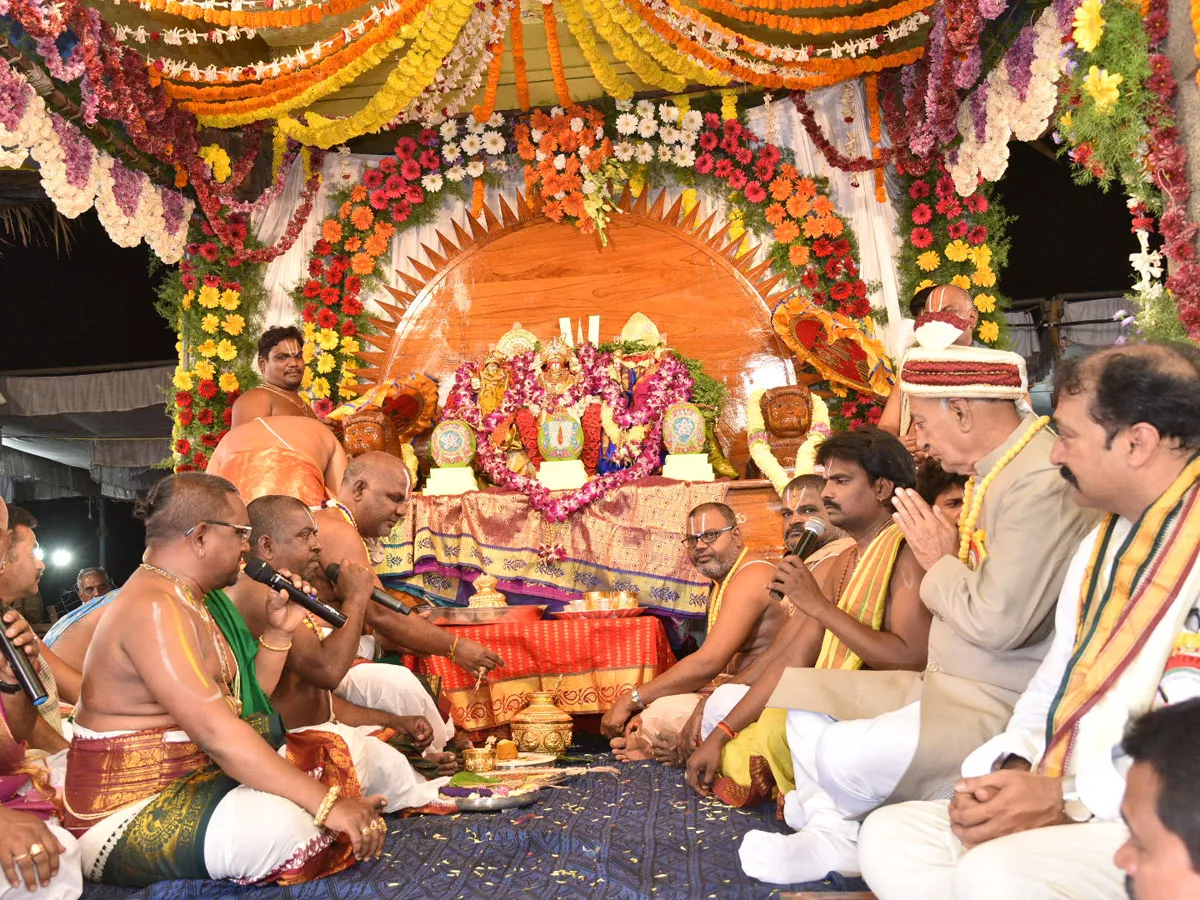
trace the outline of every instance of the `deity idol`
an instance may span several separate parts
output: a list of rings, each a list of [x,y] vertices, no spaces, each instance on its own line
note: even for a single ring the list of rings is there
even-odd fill
[[[812,415],[812,401],[808,389],[800,386],[785,386],[768,389],[764,393],[760,405],[768,435],[768,442],[772,452],[781,464],[789,467],[794,465],[797,452],[806,439],[811,425]]]

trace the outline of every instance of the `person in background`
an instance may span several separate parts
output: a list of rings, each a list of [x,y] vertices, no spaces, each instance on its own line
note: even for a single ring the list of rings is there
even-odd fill
[[[96,599],[104,596],[116,587],[104,567],[90,567],[81,569],[76,578],[76,591],[81,603],[85,605]]]
[[[919,496],[932,508],[941,510],[946,521],[954,523],[958,522],[963,507],[964,489],[967,479],[966,474],[946,472],[935,460],[928,459],[918,467],[916,489]]]
[[[262,335],[258,345],[257,364],[263,380],[261,385],[245,392],[236,400],[231,412],[230,427],[237,427],[255,419],[282,416],[299,416],[316,420],[317,416],[300,394],[305,368],[302,332],[294,326],[268,328]]]
[[[1126,890],[1131,900],[1186,900],[1200,896],[1200,758],[1195,751],[1195,740],[1200,731],[1200,699],[1191,699],[1147,713],[1132,724],[1122,743],[1123,752],[1134,761],[1126,779],[1126,789],[1121,812],[1131,834],[1113,858],[1117,866],[1126,873]]]

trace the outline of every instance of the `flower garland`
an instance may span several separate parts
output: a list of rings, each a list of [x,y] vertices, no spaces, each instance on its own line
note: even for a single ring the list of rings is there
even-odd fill
[[[672,352],[663,353],[655,373],[647,378],[643,402],[633,408],[612,372],[614,367],[611,353],[601,353],[587,343],[577,349],[578,378],[566,394],[550,399],[540,381],[540,366],[536,349],[511,360],[512,377],[500,407],[484,417],[478,405],[476,389],[478,365],[470,362],[458,369],[442,415],[443,419],[460,418],[477,432],[477,457],[481,471],[494,484],[524,493],[533,507],[551,521],[565,521],[570,515],[632,481],[652,474],[661,466],[663,414],[670,405],[690,399],[694,383],[686,364]],[[623,434],[635,437],[617,448],[614,460],[628,467],[595,477],[578,490],[552,493],[536,480],[511,471],[496,435],[517,423],[524,445],[536,460],[536,417],[542,412],[566,411],[580,419],[599,403],[603,405],[603,417],[610,420]]]
[[[954,284],[972,293],[979,316],[975,337],[986,344],[998,344],[1005,327],[1004,311],[1008,302],[997,287],[998,275],[1007,263],[1009,243],[1006,233],[1008,219],[989,185],[985,184],[965,198],[957,195],[946,165],[940,158],[925,174],[908,178],[900,214],[902,247],[898,263],[901,297],[904,301],[923,288],[939,284]]]
[[[807,437],[797,452],[795,463],[790,473],[776,458],[770,448],[767,431],[760,404],[765,391],[759,390],[751,394],[746,409],[749,454],[765,478],[771,483],[777,494],[782,495],[788,483],[795,477],[814,472],[816,465],[816,452],[818,445],[832,434],[828,407],[822,398],[815,393],[809,393],[812,405],[810,428]]]
[[[5,59],[0,62],[0,148],[16,156],[30,155],[39,163],[39,174],[44,191],[62,214],[71,219],[94,206],[109,236],[121,246],[134,246],[144,240],[164,262],[175,263],[181,256],[193,203],[172,190],[156,187],[145,175],[132,171],[100,149],[94,147],[72,123],[51,112],[22,74],[13,69]]]
[[[234,255],[215,241],[215,233],[208,223],[197,218],[192,221],[186,252],[178,268],[160,285],[157,309],[178,333],[179,362],[173,377],[174,394],[168,399],[168,412],[173,421],[172,460],[175,471],[205,470],[214,448],[230,427],[232,405],[241,392],[259,383],[253,366],[265,297],[260,266],[244,267],[232,264]],[[245,219],[235,213],[228,223],[233,229],[246,229]]]
[[[1139,330],[1147,338],[1200,339],[1200,270],[1194,244],[1198,226],[1188,219],[1186,208],[1191,192],[1186,169],[1186,153],[1176,126],[1172,105],[1177,88],[1164,47],[1168,31],[1166,0],[1149,0],[1145,7],[1122,0],[1086,0],[1073,20],[1073,72],[1064,89],[1065,97],[1057,123],[1057,132],[1075,166],[1076,181],[1097,183],[1104,189],[1117,179],[1129,196],[1133,233],[1139,237],[1139,251],[1129,257],[1139,278],[1128,298],[1138,307]],[[1170,275],[1162,285],[1153,274],[1156,264],[1148,243],[1156,215],[1163,242],[1162,254],[1170,263]]]
[[[135,27],[115,23],[114,30],[117,40],[123,43],[134,42],[138,44],[157,43],[179,47],[186,45],[194,45],[200,42],[209,42],[218,45],[255,37],[258,33],[255,29],[236,26],[199,31],[174,27],[160,30],[148,30],[142,25]]]

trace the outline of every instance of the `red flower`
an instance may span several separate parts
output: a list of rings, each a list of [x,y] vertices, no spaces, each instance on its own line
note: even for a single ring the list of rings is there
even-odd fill
[[[419,158],[419,162],[422,169],[429,171],[438,171],[440,164],[440,157],[434,150],[427,150],[422,152]]]
[[[191,407],[193,403],[193,396],[188,392],[180,391],[175,393],[175,402],[177,407],[184,408]]]
[[[320,295],[322,289],[321,282],[314,278],[308,280],[305,284],[302,292],[304,297],[308,299],[313,299]],[[318,259],[313,262],[319,262]],[[312,274],[319,274],[315,272]]]
[[[932,212],[928,204],[920,203],[912,209],[911,217],[914,224],[921,225],[927,224],[932,218]]]
[[[836,252],[836,245],[826,237],[820,237],[813,244],[813,251],[816,256],[820,258],[825,258]]]
[[[709,132],[703,132],[699,138],[699,144],[702,150],[707,151],[713,151],[718,145],[719,141],[715,133]]]
[[[205,286],[219,289],[221,286],[221,280],[217,275],[213,274],[205,275],[203,279]]]
[[[978,246],[986,242],[988,235],[988,229],[983,225],[972,228],[968,236],[968,242],[973,246]]]
[[[411,204],[406,200],[400,200],[391,206],[391,214],[396,223],[401,223],[406,221],[410,214],[411,210]]]
[[[192,459],[197,468],[202,470],[206,468],[208,460],[208,458],[204,452],[198,449],[197,449],[193,455]]]
[[[347,319],[342,323],[341,330],[341,334],[344,336],[353,336],[357,334],[357,327],[355,323],[352,319]]]
[[[214,414],[212,408],[208,407],[203,408],[196,417],[199,424],[207,426],[213,424],[214,420]]]
[[[722,126],[726,136],[735,138],[740,136],[743,130],[739,122],[735,119],[725,120]]]
[[[824,265],[824,271],[825,277],[831,280],[837,279],[842,273],[842,263],[840,259],[835,257],[828,259]]]
[[[314,257],[309,261],[308,269],[310,276],[316,277],[321,275],[324,270],[324,262],[322,258],[318,257]]]
[[[321,239],[315,243],[313,250],[314,254],[321,257],[328,256],[332,253],[332,246],[328,241]]]
[[[810,267],[806,269],[801,278],[802,286],[810,290],[815,289],[819,283],[819,276],[816,270]]]
[[[929,184],[925,181],[917,180],[910,185],[908,192],[910,197],[915,200],[928,196],[930,192]]]
[[[209,262],[213,262],[217,260],[219,254],[219,250],[216,244],[212,242],[206,242],[200,246],[199,251],[201,256]]]
[[[341,292],[332,286],[322,289],[320,296],[321,302],[328,307],[332,307],[341,301]]]
[[[704,113],[704,127],[711,129],[721,127],[721,120],[718,114],[714,112]]]
[[[719,177],[727,179],[734,170],[733,162],[728,159],[721,159],[716,162],[715,169],[715,174]]]
[[[218,392],[218,387],[216,382],[211,379],[203,379],[199,381],[197,391],[200,396],[205,399],[210,400],[217,396]]]
[[[423,201],[425,196],[423,190],[419,184],[410,184],[406,187],[405,194],[405,199],[411,204],[419,204]]]
[[[760,181],[751,181],[745,187],[745,196],[748,201],[757,204],[762,202],[767,198],[767,194]]]
[[[222,416],[222,421],[225,426],[230,426],[232,423],[232,407],[228,407],[223,411]]]
[[[969,227],[967,223],[964,219],[960,219],[949,225],[947,231],[949,236],[953,241],[965,237],[968,231]]]
[[[192,291],[196,290],[199,286],[199,282],[195,275],[185,274],[182,278],[182,284],[185,290]]]
[[[344,291],[345,296],[356,296],[361,289],[361,278],[356,275],[352,275],[345,278]]]
[[[781,160],[781,154],[778,148],[772,144],[765,144],[761,149],[758,156],[759,162],[772,166],[776,165]]]
[[[327,308],[322,308],[317,315],[317,325],[322,328],[336,328],[338,324],[338,317],[333,311]]]
[[[229,226],[228,231],[231,237],[238,243],[244,243],[248,233],[246,225],[239,222]]]
[[[186,438],[179,438],[175,444],[175,449],[178,454],[185,457],[191,453],[191,446],[190,441]]]
[[[212,237],[215,233],[212,227],[207,220],[201,220],[201,229],[203,233],[207,236]]]
[[[968,197],[963,201],[968,210],[972,213],[978,214],[982,214],[987,212],[989,208],[989,202],[986,196],[981,193],[975,193]]]
[[[215,448],[218,442],[218,440],[216,436],[210,433],[206,433],[201,436],[202,444],[210,448]]]
[[[754,169],[760,180],[768,184],[774,178],[776,170],[774,164],[765,162],[761,160],[755,163]]]
[[[362,313],[363,309],[363,304],[358,300],[354,298],[347,298],[342,302],[341,309],[344,314],[348,316],[356,316]]]
[[[911,243],[916,247],[920,249],[928,248],[933,243],[933,233],[928,229],[923,227],[913,228],[910,238]]]
[[[183,409],[179,411],[177,418],[180,425],[184,427],[190,426],[194,418],[194,412],[190,409]]]
[[[305,304],[302,313],[302,319],[306,322],[313,322],[317,308],[315,304],[310,302]]]
[[[713,171],[714,165],[714,157],[709,153],[702,153],[697,159],[695,166],[695,170],[701,174],[707,174]]]
[[[735,190],[740,190],[746,185],[747,181],[744,171],[734,169],[730,174],[728,180],[729,187]]]
[[[379,166],[380,171],[390,177],[396,170],[398,166],[398,160],[394,157],[386,157],[380,161]]]
[[[389,199],[395,199],[399,197],[405,188],[406,182],[399,174],[393,174],[388,176],[384,184],[384,191]]]
[[[400,138],[395,145],[395,155],[401,160],[410,160],[418,146],[416,141],[410,137],[406,136]]]
[[[953,218],[959,216],[962,211],[962,205],[957,199],[951,196],[939,199],[936,205],[937,212],[949,218]]]
[[[851,286],[849,283],[843,281],[834,284],[830,292],[831,297],[836,301],[840,303],[845,301],[851,297],[852,293]]]
[[[434,146],[438,140],[437,132],[428,128],[424,128],[418,133],[417,141],[422,145],[429,147]]]
[[[945,198],[954,196],[955,190],[953,180],[948,176],[944,175],[937,180],[935,187],[935,192],[939,198]]]
[[[843,237],[833,243],[833,250],[834,254],[840,257],[844,257],[849,255],[851,249],[849,241]]]
[[[346,269],[344,266],[335,266],[329,268],[326,274],[326,279],[329,284],[334,285],[340,284],[343,280]]]
[[[421,173],[420,163],[412,159],[405,159],[400,168],[400,175],[407,181],[413,181],[421,177]]]
[[[739,147],[734,154],[741,165],[749,165],[753,159],[753,152],[747,147]]]
[[[365,171],[362,177],[362,185],[369,191],[377,189],[383,185],[383,173],[377,168],[372,168]]]
[[[376,210],[382,210],[388,207],[388,198],[385,191],[381,189],[371,191],[369,195],[369,205]]]

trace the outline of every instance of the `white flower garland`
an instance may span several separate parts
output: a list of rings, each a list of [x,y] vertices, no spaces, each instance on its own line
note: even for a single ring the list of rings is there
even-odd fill
[[[1009,157],[1008,145],[1011,140],[1033,141],[1044,132],[1056,107],[1058,96],[1057,84],[1066,71],[1068,56],[1062,50],[1062,28],[1053,6],[1048,6],[1036,23],[1025,27],[1033,29],[1034,38],[1030,82],[1023,102],[1010,82],[1006,60],[1001,60],[988,75],[981,89],[986,91],[984,136],[981,141],[977,135],[972,98],[968,98],[961,106],[958,118],[958,129],[963,141],[949,158],[948,169],[959,195],[968,196],[977,190],[979,177],[992,182],[999,180],[1007,169]]]
[[[806,439],[797,452],[795,465],[790,473],[776,458],[770,448],[765,422],[761,410],[761,401],[766,391],[758,390],[750,396],[747,408],[747,430],[749,454],[765,478],[769,480],[776,492],[781,495],[789,482],[796,477],[814,472],[816,467],[816,452],[818,445],[831,435],[829,412],[824,400],[815,393],[810,393],[812,408],[810,428]]]

